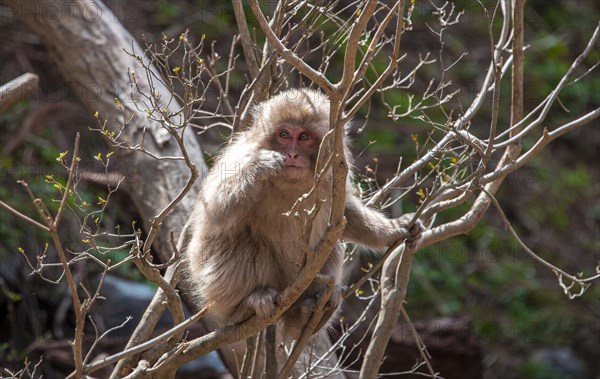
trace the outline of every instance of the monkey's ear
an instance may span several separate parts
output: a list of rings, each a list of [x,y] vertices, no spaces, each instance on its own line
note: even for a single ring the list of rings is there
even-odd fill
[[[366,124],[366,119],[363,123],[357,121],[353,119],[349,121],[344,125],[344,132],[346,136],[350,136],[358,134],[360,134],[364,128]]]

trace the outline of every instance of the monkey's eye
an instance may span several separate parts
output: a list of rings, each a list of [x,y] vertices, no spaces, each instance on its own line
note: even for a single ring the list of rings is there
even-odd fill
[[[290,137],[290,135],[288,131],[286,130],[282,130],[281,132],[280,130],[279,136],[280,138],[285,139],[289,139]]]
[[[304,132],[300,134],[299,139],[303,141],[306,141],[310,139],[310,134],[308,132]]]

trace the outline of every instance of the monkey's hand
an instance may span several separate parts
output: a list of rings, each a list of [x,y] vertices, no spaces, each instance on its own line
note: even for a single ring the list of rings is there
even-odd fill
[[[270,150],[262,150],[258,153],[257,160],[257,174],[259,178],[264,179],[268,179],[272,175],[278,175],[283,169],[285,165],[285,157],[280,153],[276,151]]]
[[[275,302],[278,296],[278,292],[274,289],[267,287],[254,290],[248,297],[246,301],[247,305],[255,311],[256,315],[262,318],[266,318],[271,316],[275,313],[276,309]]]
[[[426,229],[420,220],[417,219],[411,227],[409,224],[414,217],[414,213],[409,213],[404,215],[397,219],[393,220],[397,228],[403,228],[409,231],[409,237],[405,240],[405,245],[412,250],[416,249],[418,246],[421,238],[422,232]]]

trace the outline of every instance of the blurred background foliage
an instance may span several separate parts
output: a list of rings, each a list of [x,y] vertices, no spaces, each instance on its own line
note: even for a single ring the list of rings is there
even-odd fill
[[[594,284],[584,296],[570,301],[563,293],[554,275],[527,256],[504,228],[498,214],[491,208],[482,223],[471,233],[420,251],[414,265],[406,308],[413,320],[466,316],[473,321],[474,333],[483,342],[485,378],[598,378],[600,357],[600,286]],[[497,197],[524,242],[538,254],[572,273],[581,270],[590,275],[600,260],[600,164],[598,159],[600,132],[597,123],[567,135],[550,145],[541,156],[506,180]],[[60,192],[47,175],[60,182],[66,176],[56,160],[60,153],[71,149],[75,130],[84,131],[83,163],[90,172],[99,172],[92,155],[108,150],[94,135],[84,136],[93,121],[61,78],[47,52],[34,35],[8,16],[0,19],[0,83],[4,83],[28,70],[40,75],[40,95],[0,116],[0,135],[4,143],[17,135],[30,116],[41,120],[10,155],[1,154],[0,198],[31,216],[36,215],[30,200],[16,180],[25,179],[38,197],[60,199]],[[39,338],[56,339],[69,334],[69,320],[57,321],[56,311],[65,296],[26,273],[19,248],[34,256],[44,250],[48,236],[0,211],[0,308],[0,323],[20,327],[20,341],[5,327],[0,332],[0,361],[16,360]],[[545,98],[585,46],[600,17],[600,8],[596,0],[527,0],[526,10],[525,111],[531,110]],[[444,108],[458,113],[469,105],[477,91],[490,54],[485,6],[492,15],[495,1],[455,0],[456,7],[465,11],[461,22],[444,33],[442,51],[438,37],[429,31],[427,23],[433,20],[425,0],[417,0],[413,19],[414,29],[403,38],[403,49],[414,60],[418,53],[430,52],[435,59],[443,55],[446,66],[465,54],[443,77],[462,93]],[[205,35],[222,57],[227,57],[236,22],[229,2],[203,1],[106,1],[135,38],[159,43],[163,33],[172,38],[189,28],[192,36]],[[417,157],[416,143],[426,142],[430,127],[417,117],[405,117],[394,123],[387,116],[387,109],[375,98],[364,132],[352,134],[357,170],[363,172],[368,165],[381,184],[394,174],[401,155],[404,168]],[[597,72],[565,90],[560,98],[564,108],[554,107],[544,127],[551,129],[600,104],[600,77]],[[116,193],[102,222],[105,228],[130,224],[136,213],[125,194]],[[106,196],[106,189],[92,180],[81,182],[80,192],[94,208],[98,198]],[[419,72],[412,92],[423,91],[431,77],[441,79],[439,63]],[[214,154],[226,133],[222,130],[200,136],[208,156]],[[243,60],[231,79],[233,96],[239,95],[245,83]],[[472,130],[483,134],[489,126],[490,98]],[[387,93],[386,101],[406,108],[409,92],[397,90]],[[454,219],[464,212],[468,204],[440,215],[438,223]],[[589,67],[600,60],[600,48],[596,45],[583,67]],[[124,265],[118,275],[139,280],[135,270]],[[419,197],[416,193],[403,205],[406,211],[414,210]],[[75,226],[63,233],[75,249],[81,241],[70,241],[68,236],[79,235]],[[438,123],[447,119],[438,109],[426,114]],[[500,113],[499,125],[507,127],[510,111]],[[555,356],[562,357],[576,366],[569,371]],[[113,262],[127,255],[125,250],[110,257]],[[43,107],[59,107],[49,118]],[[510,97],[504,95],[501,105],[507,111]],[[505,79],[503,91],[508,94],[510,81]]]

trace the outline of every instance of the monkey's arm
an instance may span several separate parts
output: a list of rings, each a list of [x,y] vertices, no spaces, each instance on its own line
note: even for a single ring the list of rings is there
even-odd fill
[[[376,210],[371,209],[366,206],[355,196],[348,193],[346,196],[345,215],[347,222],[343,235],[344,239],[351,240],[365,246],[379,250],[389,246],[402,237],[408,228],[408,224],[412,218],[412,214],[406,214],[396,219],[389,219]],[[418,221],[409,231],[411,235],[408,240],[412,244],[416,243],[420,237],[423,227],[421,223]]]
[[[261,200],[261,191],[269,177],[282,169],[284,164],[284,156],[277,152],[258,148],[251,144],[236,143],[229,146],[222,156],[218,159],[204,184],[201,200],[206,214],[211,219],[211,223],[225,228],[238,224],[241,218],[250,214],[253,210],[255,204]]]

